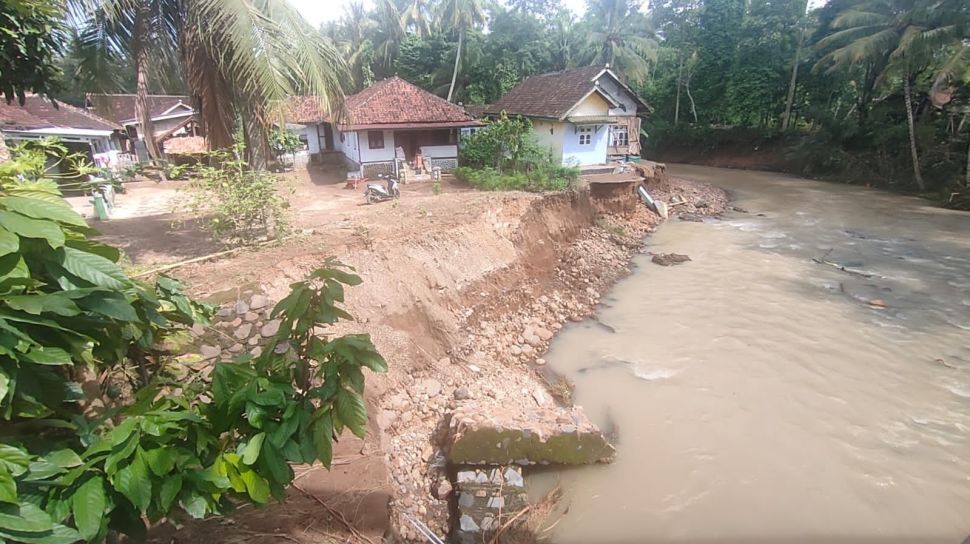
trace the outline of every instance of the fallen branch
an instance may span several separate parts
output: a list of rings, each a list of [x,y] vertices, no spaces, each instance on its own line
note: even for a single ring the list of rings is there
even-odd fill
[[[831,266],[839,270],[848,274],[860,277],[867,278],[871,278],[872,275],[848,269],[841,265],[837,263],[817,258],[813,258],[812,260],[817,263]]]
[[[315,501],[328,511],[332,517],[341,523],[351,534],[355,538],[369,544],[374,544],[373,541],[363,534],[340,512],[335,509],[318,497],[310,493],[295,483],[291,486]]]
[[[177,262],[162,266],[158,268],[130,276],[135,279],[151,276],[159,273],[168,271],[185,265],[197,263],[229,255],[246,249],[261,247],[275,242],[278,240],[267,240],[252,246],[243,246],[232,249],[214,253]]]

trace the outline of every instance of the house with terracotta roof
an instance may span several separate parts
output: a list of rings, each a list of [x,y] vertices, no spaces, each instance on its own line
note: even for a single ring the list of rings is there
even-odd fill
[[[154,136],[159,141],[175,136],[197,136],[198,115],[189,96],[181,95],[148,95],[147,100],[148,108],[151,116]],[[85,95],[87,108],[95,113],[124,127],[130,139],[135,140],[142,138],[140,123],[136,117],[135,94],[111,94],[89,93]]]
[[[370,177],[379,173],[396,172],[404,165],[427,170],[437,167],[445,171],[453,170],[458,164],[459,131],[463,128],[474,127],[481,125],[463,107],[451,103],[397,77],[393,77],[379,82],[354,95],[347,97],[342,115],[331,116],[319,110],[319,101],[310,97],[295,97],[284,107],[286,122],[307,125],[308,146],[311,155],[338,154],[347,165],[350,172]]]
[[[493,117],[504,113],[528,118],[532,121],[535,134],[540,143],[550,149],[555,159],[566,166],[581,166],[604,165],[613,160],[640,155],[639,139],[641,119],[650,113],[650,107],[606,65],[581,68],[533,76],[522,82],[493,104],[486,107],[483,114]]]
[[[27,95],[24,104],[20,105],[16,100],[10,103],[0,99],[0,133],[9,146],[27,140],[34,140],[49,137],[57,137],[71,152],[80,152],[88,154],[92,161],[99,166],[115,166],[120,162],[122,126],[85,110],[62,102],[55,103],[46,98],[36,95]]]

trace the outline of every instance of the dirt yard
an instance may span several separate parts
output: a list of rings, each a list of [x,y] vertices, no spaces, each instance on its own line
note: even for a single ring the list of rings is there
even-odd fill
[[[448,411],[465,402],[485,411],[500,406],[531,410],[544,390],[568,405],[570,388],[546,370],[542,356],[553,334],[569,320],[577,321],[595,312],[601,293],[628,271],[628,261],[661,218],[638,206],[596,203],[587,190],[553,195],[476,192],[446,177],[440,195],[433,195],[430,183],[403,186],[400,201],[364,205],[363,186],[354,191],[323,171],[288,173],[292,220],[300,234],[282,244],[241,251],[224,258],[182,266],[170,273],[184,281],[194,296],[229,304],[256,290],[276,301],[287,293],[289,284],[302,278],[332,255],[355,267],[365,283],[348,291],[347,309],[357,320],[334,328],[333,333],[368,332],[390,365],[388,375],[367,375],[367,395],[372,431],[365,441],[342,440],[334,472],[298,467],[300,477],[285,504],[184,526],[169,524],[155,531],[154,543],[324,542],[420,540],[407,517],[420,519],[441,536],[448,532],[449,488],[442,492],[445,473],[434,460],[440,455],[436,433]],[[141,270],[222,250],[190,221],[173,226],[175,219],[187,219],[171,209],[159,214],[94,224],[107,241],[124,249],[135,267]],[[723,210],[727,196],[702,184],[665,179],[650,190],[659,198],[685,200],[681,212],[716,214]],[[161,200],[164,191],[174,203],[177,192],[164,185],[141,187],[119,197],[119,209]],[[704,199],[703,210],[692,206]]]

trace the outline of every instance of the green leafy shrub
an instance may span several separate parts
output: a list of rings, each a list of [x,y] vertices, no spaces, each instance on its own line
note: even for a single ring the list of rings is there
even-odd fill
[[[286,210],[288,203],[280,194],[281,178],[269,172],[251,169],[236,148],[236,152],[218,151],[209,153],[206,161],[192,169],[187,190],[189,196],[187,206],[194,214],[206,216],[205,226],[216,235],[235,245],[251,244],[265,239],[282,238],[290,231]]]
[[[579,178],[578,168],[563,167],[554,161],[550,151],[542,148],[534,137],[530,120],[523,118],[510,118],[504,114],[497,119],[489,122],[487,126],[464,138],[460,151],[461,166],[454,172],[457,178],[479,189],[492,190],[562,191]]]
[[[227,511],[238,501],[262,504],[282,496],[293,475],[288,462],[331,464],[333,440],[346,428],[363,437],[366,425],[363,367],[382,373],[387,366],[366,334],[331,338],[317,334],[319,329],[351,317],[341,307],[345,286],[360,284],[360,279],[331,258],[307,280],[293,284],[291,293],[271,313],[282,322],[279,331],[259,357],[242,356],[232,363],[218,364],[209,378],[186,368],[176,380],[166,369],[176,363],[158,344],[182,326],[206,322],[212,308],[189,300],[175,280],[161,276],[153,286],[129,279],[118,265],[118,250],[86,238],[93,232],[59,195],[55,182],[35,175],[38,151],[20,153],[0,170],[0,421],[0,541],[51,544],[104,541],[112,531],[140,539],[148,524],[182,512],[196,518]],[[109,373],[134,362],[141,370],[133,393],[100,412],[90,410],[92,393],[81,384],[83,372]]]

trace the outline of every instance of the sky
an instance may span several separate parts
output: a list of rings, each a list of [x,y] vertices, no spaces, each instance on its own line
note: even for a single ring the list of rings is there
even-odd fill
[[[289,0],[290,4],[294,6],[313,26],[317,26],[323,22],[339,19],[344,12],[345,8],[350,2],[350,0]],[[568,7],[577,14],[582,14],[585,8],[586,0],[563,0],[563,4]],[[370,1],[364,0],[364,4],[370,4]]]

